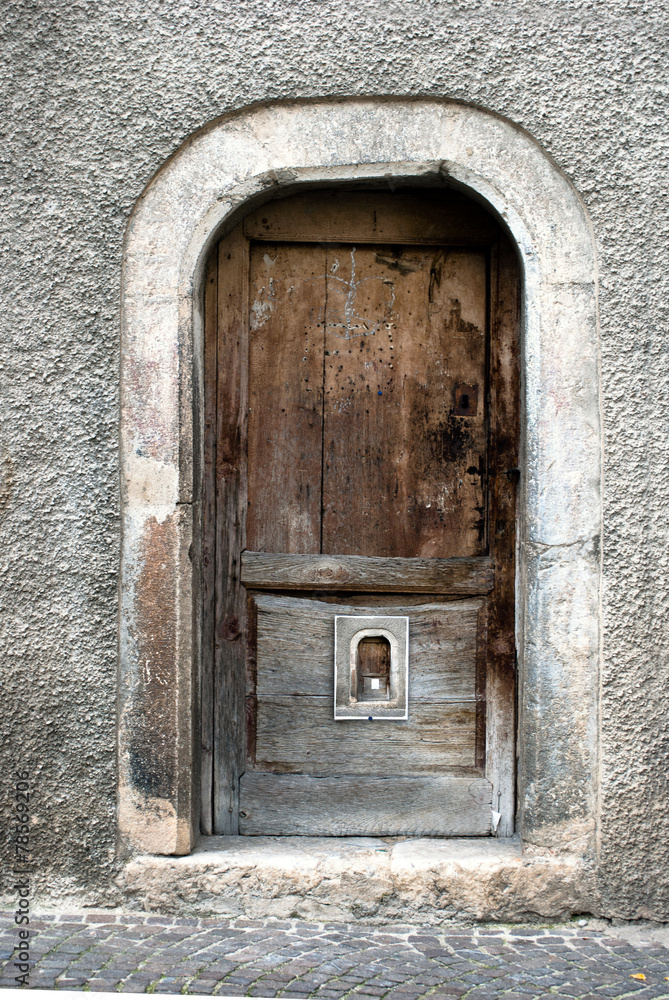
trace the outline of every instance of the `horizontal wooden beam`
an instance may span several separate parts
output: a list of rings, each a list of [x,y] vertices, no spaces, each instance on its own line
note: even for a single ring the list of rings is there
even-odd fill
[[[484,209],[453,191],[398,192],[396,196],[389,192],[336,190],[324,192],[312,192],[266,203],[246,217],[243,224],[245,234],[249,239],[275,242],[294,241],[393,245],[404,243],[433,245],[488,246],[499,237],[499,228],[493,219]]]
[[[262,553],[246,551],[242,556],[242,583],[249,588],[283,590],[327,590],[373,592],[428,593],[456,595],[479,595],[491,592],[494,582],[494,569],[490,557],[439,559],[399,558]]]
[[[247,835],[374,836],[484,836],[490,834],[492,787],[486,779],[466,777],[407,777],[383,778],[363,776],[319,777],[247,772],[240,780],[240,833]]]

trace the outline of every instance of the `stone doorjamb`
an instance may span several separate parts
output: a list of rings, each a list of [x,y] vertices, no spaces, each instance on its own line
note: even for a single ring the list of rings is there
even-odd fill
[[[523,268],[522,392],[523,400],[517,611],[519,667],[518,820],[523,844],[590,855],[595,845],[597,789],[600,626],[601,445],[595,252],[588,219],[574,188],[539,146],[518,127],[485,111],[445,100],[369,100],[285,104],[252,109],[224,118],[189,140],[158,172],[135,207],[127,232],[123,271],[121,431],[123,519],[119,711],[119,829],[126,849],[162,854],[185,854],[195,845],[198,823],[199,549],[202,352],[201,288],[203,266],[213,242],[253,203],[300,184],[445,179],[489,206],[505,224],[517,245]]]

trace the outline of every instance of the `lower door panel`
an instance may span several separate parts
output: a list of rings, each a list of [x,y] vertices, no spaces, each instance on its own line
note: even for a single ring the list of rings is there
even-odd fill
[[[251,599],[256,644],[247,702],[247,769],[240,781],[240,834],[478,836],[491,833],[491,784],[483,778],[485,749],[485,650],[487,599],[482,597],[451,601],[428,597],[420,604],[387,595],[368,595],[345,604],[343,599],[321,600],[256,592]],[[334,615],[407,616],[409,621],[409,704],[407,720],[334,720]]]
[[[362,775],[335,777],[316,777],[300,774],[275,774],[252,772],[241,777],[240,790],[241,794],[240,833],[248,835],[373,836],[411,835],[416,836],[480,836],[489,834],[491,825],[491,784],[484,778],[449,777],[404,777],[382,778]]]

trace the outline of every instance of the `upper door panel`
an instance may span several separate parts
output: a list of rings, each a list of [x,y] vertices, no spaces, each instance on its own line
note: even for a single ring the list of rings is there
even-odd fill
[[[249,412],[249,509],[246,544],[252,551],[436,557],[481,555],[486,551],[486,354],[487,260],[485,252],[450,248],[256,243],[251,246],[250,275]]]

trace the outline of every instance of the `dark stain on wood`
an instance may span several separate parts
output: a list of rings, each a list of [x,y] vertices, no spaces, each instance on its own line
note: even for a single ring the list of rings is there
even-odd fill
[[[440,461],[455,463],[471,452],[473,443],[469,425],[466,421],[460,420],[450,413],[446,419],[429,430],[427,440],[432,443],[434,453]]]

